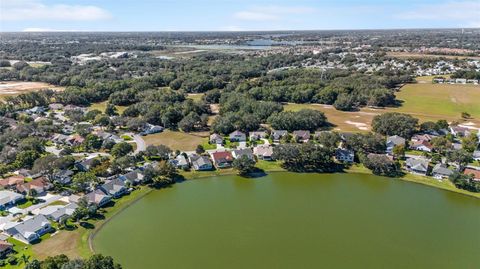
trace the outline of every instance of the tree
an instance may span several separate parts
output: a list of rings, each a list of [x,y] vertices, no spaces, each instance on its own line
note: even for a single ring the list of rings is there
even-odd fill
[[[110,103],[107,103],[105,111],[105,114],[110,116],[114,116],[118,115],[118,112],[116,106]]]
[[[471,153],[468,152],[462,149],[458,149],[460,150],[454,150],[447,152],[447,161],[455,163],[461,167],[459,168],[463,168],[466,165],[473,160],[472,157]]]
[[[373,118],[372,125],[372,130],[377,133],[388,136],[398,135],[407,139],[411,137],[416,131],[418,123],[418,119],[414,118],[407,114],[403,114],[395,112],[390,112],[384,114],[378,115]]]
[[[393,154],[395,157],[400,159],[404,158],[405,154],[405,145],[395,145],[393,148]]]
[[[467,119],[471,118],[471,115],[469,113],[465,112],[461,112],[461,116],[463,119]]]
[[[430,142],[434,150],[435,151],[443,155],[444,154],[449,150],[452,148],[452,143],[445,137],[440,136],[438,137],[434,137]]]
[[[111,154],[117,158],[128,154],[133,151],[133,148],[131,144],[125,142],[121,142],[121,143],[116,144],[112,147]]]
[[[295,171],[328,172],[336,171],[337,167],[332,158],[333,154],[332,150],[312,143],[304,143],[302,144],[284,144],[274,147],[272,158],[283,161],[282,166],[289,170]]]
[[[242,155],[241,157],[234,160],[232,166],[233,164],[233,168],[237,170],[239,175],[244,176],[245,176],[252,172],[255,168],[255,161],[247,157],[246,155]]]
[[[453,174],[449,176],[449,180],[458,188],[460,189],[464,189],[473,192],[480,192],[480,182],[475,180],[473,175],[466,175],[461,173],[455,170]]]
[[[469,136],[465,137],[462,138],[462,148],[466,151],[470,153],[472,153],[477,149],[479,142],[478,136],[474,133],[471,133]]]
[[[285,111],[278,113],[274,114],[268,118],[268,122],[271,124],[272,128],[279,130],[286,130],[290,131],[299,130],[305,130],[314,131],[321,127],[326,125],[327,123],[325,115],[321,112],[316,110],[307,109],[303,109],[297,112],[289,111]]]
[[[200,126],[202,122],[200,117],[197,113],[193,112],[191,112],[186,116],[178,123],[178,127],[183,131],[186,132],[190,132],[195,130],[197,126]]]
[[[321,132],[316,138],[317,142],[325,147],[330,148],[336,148],[338,144],[341,140],[341,138],[339,134],[335,132]]]
[[[156,145],[148,145],[145,151],[145,155],[149,157],[157,157],[163,160],[168,160],[172,152],[172,151],[168,146],[162,145],[154,146]]]
[[[76,174],[75,174],[72,179],[73,187],[75,190],[79,192],[87,190],[87,189],[90,185],[94,185],[98,183],[99,183],[99,181],[97,177],[93,173],[89,172],[80,172]]]
[[[196,150],[195,150],[197,154],[203,154],[205,151],[204,147],[201,145],[197,145]]]
[[[385,152],[386,147],[385,143],[385,139],[381,136],[377,134],[371,133],[367,133],[363,134],[359,133],[356,133],[347,137],[346,142],[346,147],[353,150],[358,153],[381,153]]]
[[[378,175],[393,177],[399,176],[400,172],[399,165],[393,161],[389,159],[386,155],[380,154],[371,154],[373,153],[367,155],[361,154],[360,159],[361,163],[366,167],[371,170],[373,174]]]
[[[148,177],[150,177],[154,182],[154,183],[162,185],[170,184],[174,183],[175,179],[177,175],[176,167],[168,161],[163,160],[159,162],[157,166],[152,169],[148,172]]]
[[[84,144],[86,149],[89,150],[97,150],[101,148],[103,143],[103,140],[99,137],[95,135],[91,134],[88,134],[85,139],[83,143]]]

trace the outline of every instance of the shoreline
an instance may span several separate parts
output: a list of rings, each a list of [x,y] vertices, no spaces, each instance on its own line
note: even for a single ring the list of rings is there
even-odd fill
[[[147,186],[143,186],[139,189],[132,193],[134,197],[126,202],[112,208],[105,213],[105,219],[94,222],[95,228],[91,230],[85,230],[77,242],[78,256],[82,256],[95,254],[94,240],[96,235],[101,231],[104,226],[115,218],[119,214],[139,201],[154,190],[156,190]],[[480,199],[480,194],[472,193],[459,189],[450,189],[446,186],[438,185],[422,180],[427,180],[430,178],[420,176],[407,174],[405,177],[399,178],[392,178],[392,180],[398,179],[407,182],[414,183],[441,190],[468,196],[473,198]],[[236,171],[232,169],[228,169],[203,174],[199,172],[192,172],[180,173],[185,179],[185,181],[190,180],[202,179],[212,177],[219,177],[236,175]],[[344,171],[345,173],[352,174],[368,174],[373,175],[371,172],[362,166],[358,165],[355,165]],[[263,170],[267,173],[289,172],[279,166],[277,168],[265,169]],[[432,179],[440,183],[443,182],[432,178]],[[66,233],[70,231],[62,231]]]

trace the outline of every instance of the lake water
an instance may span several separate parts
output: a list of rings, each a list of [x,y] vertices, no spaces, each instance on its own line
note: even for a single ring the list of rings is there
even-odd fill
[[[112,256],[127,269],[180,268],[329,268],[403,269],[410,268],[480,268],[480,200],[416,184],[369,175],[351,174],[308,174],[274,173],[262,178],[248,179],[230,176],[188,181],[163,190],[154,191],[118,215],[103,228],[93,240],[97,252]]]

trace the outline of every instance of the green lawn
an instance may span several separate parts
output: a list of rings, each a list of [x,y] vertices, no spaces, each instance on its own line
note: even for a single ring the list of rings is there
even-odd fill
[[[187,151],[196,149],[197,145],[206,143],[208,140],[208,132],[204,132],[188,133],[177,131],[166,130],[160,133],[148,135],[143,137],[147,145],[165,145],[169,147],[174,150],[183,150]]]
[[[91,104],[88,108],[88,110],[94,110],[96,109],[104,113],[106,108],[107,102],[108,101],[104,101],[104,102],[95,103]],[[120,114],[124,112],[128,106],[116,106],[117,110],[117,112]]]

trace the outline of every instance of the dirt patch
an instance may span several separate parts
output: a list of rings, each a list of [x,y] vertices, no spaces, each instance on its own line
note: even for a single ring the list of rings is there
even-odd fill
[[[220,108],[219,104],[210,104],[210,109],[213,114],[219,114]]]
[[[32,82],[10,81],[1,81],[0,84],[0,96],[9,96],[18,95],[23,93],[45,89],[59,90],[63,90],[63,88],[46,83],[40,82]]]
[[[363,131],[369,130],[369,126],[365,123],[349,121],[348,120],[344,122],[346,123],[354,126],[360,130],[365,130]],[[358,118],[358,116],[355,117]]]

